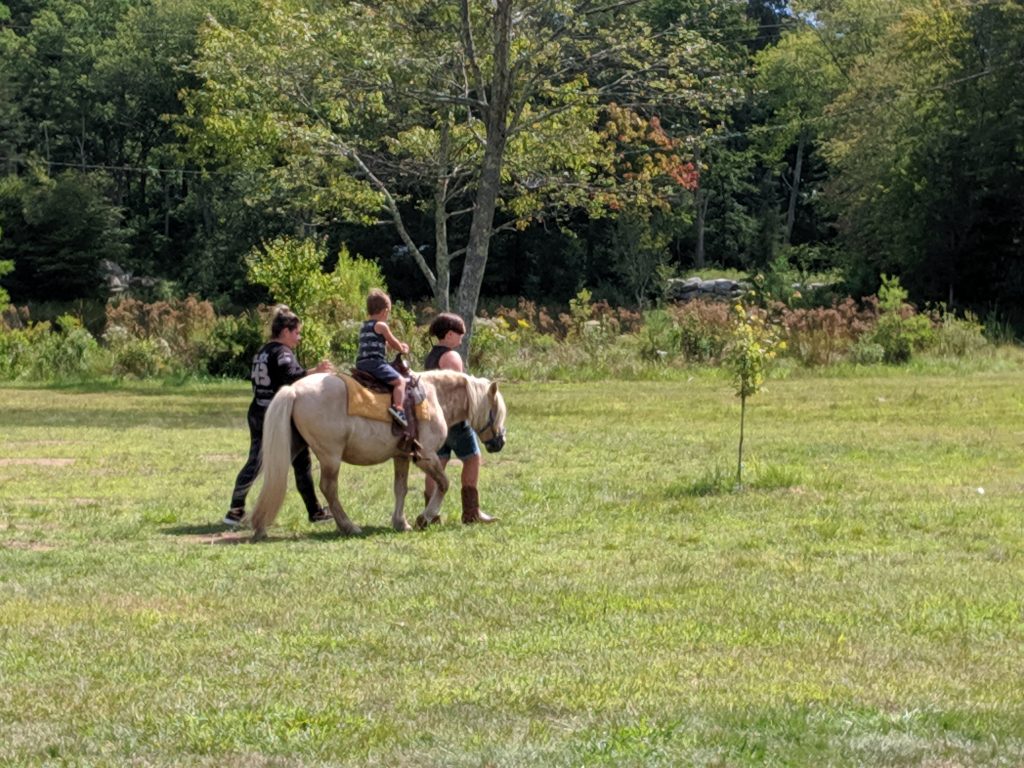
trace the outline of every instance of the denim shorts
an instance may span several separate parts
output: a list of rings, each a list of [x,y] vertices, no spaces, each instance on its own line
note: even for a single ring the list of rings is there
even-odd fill
[[[466,420],[452,425],[449,429],[447,438],[443,447],[438,452],[440,459],[449,459],[453,451],[458,459],[463,460],[475,455],[481,455],[476,433]]]
[[[371,374],[377,380],[390,385],[394,382],[399,380],[401,377],[393,367],[384,360],[373,359],[357,361],[356,366],[358,370]]]

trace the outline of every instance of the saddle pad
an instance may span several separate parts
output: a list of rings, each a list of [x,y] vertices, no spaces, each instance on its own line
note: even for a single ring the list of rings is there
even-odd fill
[[[390,423],[392,419],[387,410],[392,400],[390,393],[372,391],[363,386],[348,374],[338,373],[337,375],[345,382],[348,395],[348,411],[349,415]],[[426,421],[433,416],[430,401],[424,400],[416,405],[416,419]]]

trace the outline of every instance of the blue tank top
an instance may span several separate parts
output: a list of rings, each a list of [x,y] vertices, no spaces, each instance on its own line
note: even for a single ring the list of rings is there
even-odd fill
[[[357,363],[361,361],[376,360],[386,360],[386,342],[385,337],[374,330],[377,321],[371,319],[363,323],[360,329],[358,341]]]

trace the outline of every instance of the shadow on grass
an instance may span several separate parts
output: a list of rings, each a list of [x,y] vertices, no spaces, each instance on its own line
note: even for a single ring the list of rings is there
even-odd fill
[[[252,530],[247,527],[240,530],[228,528],[220,523],[194,525],[182,525],[163,528],[161,532],[170,536],[177,536],[194,540],[198,543],[221,545],[245,543],[252,543]],[[335,526],[325,526],[306,531],[289,531],[280,536],[282,529],[271,528],[267,538],[259,543],[281,543],[291,541],[318,541],[326,543],[342,539],[359,539],[398,533],[389,526],[361,526],[361,533],[353,536],[342,534]]]

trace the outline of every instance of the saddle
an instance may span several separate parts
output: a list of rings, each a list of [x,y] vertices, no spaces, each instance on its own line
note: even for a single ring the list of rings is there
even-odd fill
[[[400,436],[399,448],[404,452],[416,455],[420,446],[417,440],[419,418],[429,418],[429,414],[419,412],[426,406],[418,377],[413,376],[410,368],[400,353],[389,364],[406,379],[405,401],[403,405],[408,425],[404,428],[395,423],[386,412],[386,404],[384,420],[391,421],[393,435]],[[391,387],[365,372],[352,367],[350,373],[351,379],[372,392],[388,394],[387,402],[390,403]],[[350,394],[350,412],[352,411]]]

